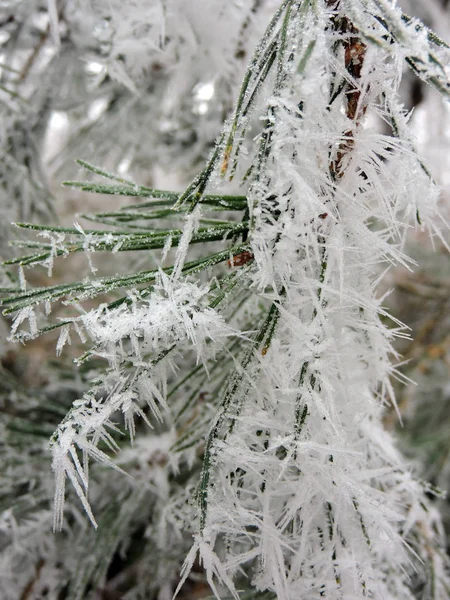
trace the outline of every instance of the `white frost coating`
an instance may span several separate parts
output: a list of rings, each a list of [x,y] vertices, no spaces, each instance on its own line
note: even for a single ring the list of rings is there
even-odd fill
[[[209,433],[199,501],[200,530],[181,573],[184,581],[198,554],[211,582],[213,577],[237,597],[235,586],[242,565],[251,563],[252,585],[260,591],[271,590],[278,600],[349,599],[410,600],[412,596],[403,573],[411,560],[405,540],[409,519],[415,524],[430,520],[422,506],[422,487],[410,476],[382,424],[383,404],[388,398],[395,402],[391,381],[394,336],[406,334],[404,325],[388,330],[379,318],[386,313],[376,295],[381,264],[411,264],[402,251],[406,232],[420,220],[433,231],[439,197],[406,136],[395,139],[364,128],[366,110],[375,110],[386,119],[402,111],[397,98],[403,58],[412,55],[427,63],[429,50],[425,32],[402,22],[400,14],[387,2],[351,2],[333,3],[340,15],[354,14],[362,31],[382,40],[364,53],[362,70],[348,95],[359,93],[354,115],[343,101],[330,102],[330,81],[337,71],[352,82],[334,48],[330,9],[326,2],[304,3],[302,16],[291,29],[286,56],[284,71],[287,81],[267,103],[266,133],[271,131],[270,154],[250,185],[249,198],[254,226],[249,238],[256,265],[252,278],[256,290],[279,305],[280,316],[271,346],[258,355],[259,366],[246,373],[251,382],[236,393],[226,418],[216,420]],[[377,15],[383,6],[399,27],[400,46],[382,41],[384,27],[363,9],[368,4]],[[314,47],[300,79],[290,75],[310,47]],[[426,79],[438,75],[434,65],[420,73]],[[444,590],[445,573],[441,564],[438,577]],[[223,597],[220,591],[212,588],[217,598]]]
[[[140,361],[147,352],[162,349],[174,342],[187,338],[196,350],[199,360],[204,353],[206,340],[220,341],[238,333],[225,324],[225,320],[212,309],[201,305],[208,293],[208,287],[186,282],[177,284],[161,271],[154,292],[150,297],[141,300],[137,292],[132,301],[131,309],[126,305],[108,311],[104,305],[76,319],[93,341],[96,354],[114,356],[119,362],[125,359]],[[129,337],[133,350],[131,355],[123,344]]]
[[[49,240],[51,249],[48,257],[42,264],[47,267],[47,273],[48,277],[51,277],[53,272],[54,260],[59,254],[64,256],[68,254],[67,249],[64,244],[66,237],[65,233],[55,232],[40,232],[38,236]]]
[[[279,19],[261,43],[237,121],[228,123],[216,170],[207,183],[207,192],[234,193],[221,187],[220,169],[230,174],[239,141],[244,139],[232,189],[236,192],[241,175],[247,174],[240,192],[248,197],[250,232],[226,237],[216,245],[226,249],[213,271],[206,259],[199,284],[183,276],[186,254],[207,259],[210,245],[189,246],[200,222],[200,207],[187,217],[182,237],[166,235],[161,260],[175,255],[175,265],[153,281],[154,271],[88,280],[75,285],[64,301],[76,303],[117,289],[116,284],[145,286],[112,305],[97,306],[62,327],[56,350],[60,354],[73,329],[89,347],[81,362],[93,355],[108,364],[89,392],[75,402],[51,441],[55,479],[55,529],[61,528],[67,477],[93,525],[99,516],[99,538],[79,569],[87,594],[101,586],[89,569],[108,562],[104,542],[115,531],[112,553],[128,547],[132,530],[144,531],[153,564],[131,555],[133,587],[125,596],[169,600],[182,586],[199,557],[212,592],[219,598],[302,600],[411,600],[423,591],[433,600],[447,600],[446,559],[437,542],[440,521],[423,496],[427,488],[413,479],[382,423],[384,402],[396,403],[390,378],[397,377],[392,339],[410,335],[402,322],[390,319],[377,288],[387,270],[396,264],[411,269],[414,263],[405,255],[404,243],[408,229],[428,228],[439,237],[435,223],[439,195],[414,151],[407,116],[396,97],[405,57],[416,66],[421,78],[442,90],[448,83],[448,51],[429,44],[427,31],[415,21],[404,19],[388,0],[254,0],[180,0],[84,1],[80,29],[89,30],[94,12],[103,71],[135,91],[145,90],[140,112],[150,120],[133,125],[129,111],[120,116],[123,130],[110,127],[127,151],[120,164],[132,172],[137,144],[146,169],[157,156],[176,156],[175,170],[205,155],[247,61],[258,16],[282,7]],[[138,238],[129,233],[88,233],[76,224],[77,234],[44,233],[51,239],[44,264],[51,271],[54,257],[67,251],[127,251]],[[32,303],[46,307],[53,298],[33,289],[28,296],[23,281],[12,335],[17,338],[20,323],[30,321],[29,338],[38,334]],[[134,482],[115,477],[88,476],[90,459],[132,474]],[[186,118],[194,143],[189,146],[175,134]],[[119,423],[123,423],[132,443],[120,452]],[[371,126],[380,118],[396,125],[384,135]],[[24,530],[28,528],[3,515],[0,524]],[[34,565],[23,581],[44,580]],[[162,150],[152,125],[169,140]],[[27,553],[41,556],[25,535]],[[64,13],[70,29],[73,1]],[[175,575],[192,543],[178,582]],[[264,66],[271,62],[276,53],[269,76],[264,80]],[[43,573],[58,563],[45,559]],[[255,91],[257,102],[242,112]],[[352,97],[357,99],[354,115],[348,106]],[[119,87],[107,81],[112,98]],[[12,573],[19,560],[3,566]],[[109,110],[104,113],[105,124],[111,126]],[[70,591],[80,584],[73,575]],[[341,20],[333,21],[332,5]],[[76,521],[77,502],[70,506]],[[111,503],[108,490],[118,491]],[[236,134],[228,147],[227,135]]]
[[[178,245],[175,260],[172,277],[174,281],[179,278],[184,264],[191,239],[198,228],[201,215],[201,209],[200,205],[197,205],[193,212],[187,215],[184,228],[183,233]]]
[[[60,332],[58,339],[56,347],[56,356],[60,356],[64,347],[66,343],[71,343],[70,336],[70,324],[62,326]]]
[[[15,336],[19,328],[23,322],[28,321],[29,330],[26,332],[22,332],[21,335],[22,339],[33,339],[37,334],[37,322],[35,312],[33,307],[24,307],[17,313],[13,321],[11,328],[10,340],[15,342]]]
[[[154,420],[162,422],[163,416],[162,411],[170,411],[165,398],[166,390],[166,371],[146,358],[150,353],[153,357],[186,339],[196,349],[198,361],[205,361],[216,353],[228,338],[241,334],[227,325],[221,316],[205,304],[209,287],[188,283],[174,283],[168,276],[161,272],[152,294],[144,299],[136,291],[131,297],[131,308],[125,304],[117,308],[109,310],[103,305],[73,320],[74,325],[86,332],[93,342],[92,353],[107,359],[111,371],[101,384],[81,400],[76,402],[52,438],[53,468],[55,475],[55,513],[54,528],[59,529],[62,525],[66,476],[70,479],[92,523],[97,526],[87,498],[88,483],[87,460],[88,456],[120,470],[97,445],[102,440],[110,449],[116,451],[117,446],[108,430],[116,429],[111,420],[114,413],[118,411],[123,413],[126,428],[133,439],[135,431],[134,420],[135,415],[140,416],[151,427],[147,416],[142,408],[142,404],[146,404]],[[57,345],[57,352],[60,353],[69,336],[70,327],[65,325]],[[122,367],[127,361],[134,366],[134,373],[125,372]],[[29,311],[20,313],[20,320],[30,317]],[[78,451],[84,455],[83,466],[78,459]]]

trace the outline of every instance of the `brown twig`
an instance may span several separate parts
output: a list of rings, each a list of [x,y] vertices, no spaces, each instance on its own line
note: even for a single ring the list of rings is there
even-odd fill
[[[345,69],[350,76],[345,88],[345,112],[348,119],[353,122],[354,126],[343,133],[343,141],[340,143],[336,158],[330,162],[330,172],[334,180],[342,177],[344,173],[344,158],[354,146],[354,129],[359,126],[367,110],[367,104],[363,103],[362,98],[363,92],[359,84],[361,78],[366,50],[366,45],[359,39],[358,31],[348,18],[338,18],[336,15],[333,19],[334,30],[343,36],[344,56]],[[329,6],[334,3],[328,2]]]

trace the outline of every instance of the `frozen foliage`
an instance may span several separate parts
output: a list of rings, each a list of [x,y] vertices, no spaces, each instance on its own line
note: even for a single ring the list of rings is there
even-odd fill
[[[78,0],[69,9],[69,18],[76,22],[86,38],[93,33],[103,44],[104,59],[112,75],[132,87],[139,87],[153,61],[158,61],[160,67],[175,69],[176,73],[172,80],[172,88],[175,93],[174,102],[179,103],[182,93],[191,91],[189,78],[193,76],[209,81],[221,76],[227,78],[235,78],[234,64],[230,60],[239,44],[245,43],[245,37],[249,33],[244,31],[244,40],[239,39],[244,30],[253,25],[252,21],[265,17],[256,14],[257,3],[247,2],[228,2],[221,0],[212,3],[205,0],[186,0],[181,6],[174,0],[133,0],[125,5],[117,0],[110,1],[100,0],[90,3]],[[276,2],[269,2],[262,13],[269,14],[276,6]],[[86,12],[81,12],[79,8],[87,8]]]
[[[234,94],[245,68],[247,58],[277,4],[275,0],[244,2],[183,0],[135,0],[131,2],[72,0],[65,2],[41,0],[21,0],[3,3],[0,9],[2,32],[0,39],[1,77],[0,97],[9,105],[13,102],[20,120],[14,125],[10,115],[4,117],[17,139],[15,146],[26,144],[26,149],[33,159],[18,165],[27,177],[20,182],[24,189],[19,202],[37,204],[40,191],[36,188],[42,160],[51,174],[73,173],[73,159],[82,156],[113,168],[137,173],[151,182],[159,165],[179,173],[181,168],[189,173],[199,161],[204,159],[232,105]],[[15,147],[5,167],[15,158]],[[112,135],[118,142],[117,146],[109,143]]]
[[[100,278],[92,261],[92,276],[82,281],[29,289],[25,281],[3,300],[5,314],[16,313],[11,339],[27,339],[60,327],[58,353],[77,336],[88,348],[78,362],[83,366],[100,358],[106,366],[68,412],[51,439],[56,486],[54,528],[64,528],[63,507],[67,478],[94,526],[99,508],[99,546],[70,584],[68,598],[84,598],[90,584],[102,585],[106,574],[105,562],[119,547],[130,548],[137,521],[148,524],[144,538],[160,550],[161,558],[154,557],[150,582],[148,565],[137,564],[126,586],[127,598],[167,598],[185,591],[198,557],[211,591],[217,598],[340,599],[408,600],[415,598],[446,599],[449,593],[448,566],[438,517],[425,496],[430,489],[413,478],[382,422],[385,403],[395,403],[391,377],[398,377],[393,339],[408,336],[407,328],[389,315],[378,292],[379,281],[391,265],[412,266],[403,249],[409,229],[428,229],[434,239],[444,240],[437,225],[439,192],[415,148],[398,92],[404,65],[446,97],[450,95],[448,46],[419,22],[403,14],[389,0],[284,0],[276,10],[248,65],[234,109],[205,166],[183,193],[154,190],[81,161],[81,165],[108,182],[67,182],[71,187],[94,192],[147,199],[120,210],[85,216],[115,228],[106,230],[17,224],[47,237],[19,244],[35,252],[7,262],[23,268],[40,263],[51,273],[54,259],[76,253],[143,251],[162,250],[159,267]],[[112,26],[107,59],[111,75],[137,86],[147,62],[128,64],[134,47],[141,58],[167,44],[167,55],[183,52],[171,95],[175,104],[183,95],[183,65],[194,61],[189,50],[199,30],[217,68],[225,78],[238,38],[224,34],[211,42],[208,22],[223,11],[230,19],[253,12],[249,3],[176,3],[136,2],[127,17],[121,4],[108,1]],[[104,490],[118,489],[117,503],[104,501],[98,462],[116,469]],[[52,316],[51,305],[61,299],[68,307],[64,318]],[[149,10],[152,27],[141,29],[141,14]],[[233,195],[228,179],[242,184],[242,195]],[[96,306],[92,300],[106,293],[109,301]],[[187,553],[179,580],[175,574]],[[92,10],[107,10],[100,2]],[[375,124],[385,122],[385,134]],[[121,469],[135,477],[131,483]]]
[[[95,344],[89,353],[108,359],[111,369],[105,381],[95,388],[97,395],[100,389],[104,397],[97,399],[93,389],[83,399],[76,402],[52,439],[53,453],[53,467],[56,479],[55,502],[55,527],[61,527],[65,479],[66,475],[73,484],[91,520],[95,522],[87,500],[88,475],[87,462],[88,456],[115,466],[106,454],[96,446],[103,441],[112,451],[118,446],[107,430],[115,428],[111,417],[121,410],[132,441],[135,434],[134,418],[139,415],[151,426],[141,406],[144,400],[154,420],[163,421],[162,411],[170,411],[165,399],[167,383],[166,367],[158,364],[169,351],[180,346],[186,338],[197,351],[197,360],[205,364],[208,359],[214,359],[214,354],[221,341],[236,334],[211,307],[201,307],[208,289],[186,283],[174,286],[162,271],[151,295],[143,301],[138,295],[130,299],[130,306],[125,305],[109,310],[105,305],[91,311],[77,320],[77,326],[85,330]],[[58,352],[67,338],[67,330],[63,329],[58,348]],[[134,367],[130,374],[123,373],[122,366],[126,363]],[[79,462],[78,449],[83,453],[83,465]],[[207,347],[207,341],[213,342]]]

